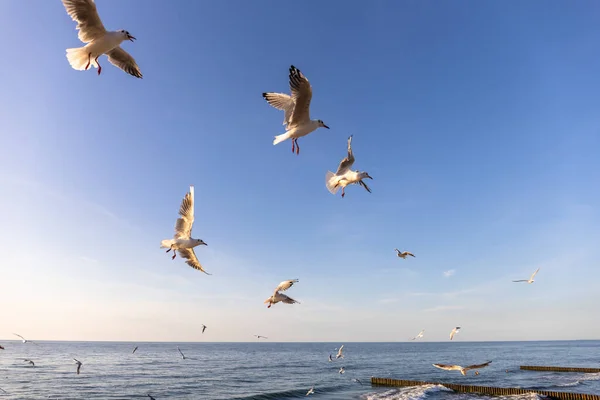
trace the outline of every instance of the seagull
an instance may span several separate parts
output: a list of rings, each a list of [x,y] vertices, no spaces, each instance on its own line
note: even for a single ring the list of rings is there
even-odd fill
[[[207,326],[203,324],[202,325],[202,333],[204,333],[205,329],[206,331]]]
[[[299,302],[295,300],[288,296],[278,292],[275,292],[275,293],[264,301],[264,304],[268,304],[268,308],[269,308],[274,304],[281,302],[288,304],[293,304],[297,303],[300,304]]]
[[[310,394],[314,394],[314,386],[312,386],[306,394],[306,396],[309,396]]]
[[[262,337],[264,339],[268,339],[267,337],[259,335],[252,335],[255,336],[259,341]]]
[[[353,381],[358,383],[362,385],[364,384],[357,378],[354,378]]]
[[[82,365],[84,364],[78,360],[74,358],[73,360],[74,360],[77,365],[77,371],[76,371],[78,375],[80,374],[80,370]]]
[[[401,258],[406,259],[407,256],[410,256],[415,257],[414,254],[411,253],[407,251],[404,251],[402,252],[397,249],[394,250],[397,252],[397,256]]]
[[[176,220],[174,239],[166,239],[161,241],[161,248],[168,248],[167,253],[173,249],[173,254],[172,259],[176,258],[176,251],[178,251],[181,257],[187,259],[186,263],[190,266],[207,274],[211,275],[204,270],[197,258],[193,248],[199,245],[207,245],[203,240],[191,238],[191,233],[194,221],[194,187],[190,185],[190,191],[185,196],[181,204],[179,212],[181,217]]]
[[[277,287],[274,292],[285,291],[291,287],[295,283],[299,282],[299,280],[297,279],[292,279],[294,280],[289,280],[281,282]]]
[[[531,276],[528,280],[513,280],[513,282],[525,282],[529,284],[535,283],[534,282],[534,278],[540,269],[539,267]]]
[[[341,358],[343,359],[344,358],[343,351],[344,345],[342,345],[339,349],[337,355],[336,354],[336,359]]]
[[[181,355],[184,360],[186,359],[186,357],[182,352],[178,346],[177,349]]]
[[[345,368],[343,367],[341,367],[339,371],[339,374],[344,374],[345,372]]]
[[[5,389],[0,388],[0,392],[1,391],[6,394],[7,394],[9,393],[4,390]]]
[[[133,350],[132,353],[133,354],[137,351],[138,347],[137,345]]]
[[[23,340],[22,341],[23,344],[28,343],[36,344],[36,345],[38,344],[34,342],[26,339],[22,336],[18,334],[14,333],[12,334],[19,337]]]
[[[77,23],[78,35],[79,40],[87,44],[83,47],[66,49],[67,58],[72,68],[76,70],[87,70],[91,65],[98,68],[98,76],[102,69],[98,62],[98,58],[103,54],[107,55],[110,63],[136,78],[142,78],[142,74],[137,64],[132,56],[119,46],[125,40],[135,41],[135,37],[125,30],[111,31],[106,30],[99,16],[93,0],[61,0],[69,16]]]
[[[33,367],[35,367],[35,363],[31,360],[27,359],[24,359],[23,361],[28,363]]]
[[[273,145],[275,145],[288,139],[292,139],[292,152],[298,154],[300,150],[297,139],[307,135],[320,127],[329,128],[322,120],[311,120],[309,111],[312,94],[312,88],[307,78],[293,65],[289,69],[289,83],[291,91],[291,96],[283,93],[263,93],[262,96],[270,105],[277,109],[284,111],[284,118],[283,125],[286,126],[286,133],[274,137]]]
[[[333,194],[336,194],[339,188],[342,187],[342,197],[345,197],[345,187],[351,184],[359,184],[365,188],[370,193],[372,193],[370,189],[362,179],[373,179],[367,172],[353,171],[351,169],[355,161],[351,146],[352,136],[350,136],[347,143],[348,155],[341,161],[335,174],[329,170],[326,174],[325,180],[327,189]]]
[[[0,345],[0,350],[4,350],[5,348],[4,347]]]
[[[147,398],[148,396],[150,400],[157,400],[149,394],[147,394]]]
[[[458,333],[460,331],[461,327],[456,327],[454,328],[453,328],[450,334],[450,340],[453,340],[454,335]]]
[[[332,362],[333,361],[332,356],[330,353],[329,358],[329,362]]]
[[[471,365],[466,367],[462,367],[458,365],[433,364],[434,367],[446,370],[458,370],[462,373],[461,374],[466,376],[466,372],[469,370],[474,369],[478,369],[483,368],[488,366],[492,361],[488,361],[488,362],[482,364],[476,365]]]
[[[415,340],[423,337],[424,335],[425,330],[423,329],[424,330],[420,331],[418,335],[411,339],[411,340]]]

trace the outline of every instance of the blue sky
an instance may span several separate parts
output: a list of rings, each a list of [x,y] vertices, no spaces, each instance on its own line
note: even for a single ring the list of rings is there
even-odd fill
[[[59,1],[30,3],[13,0],[0,3],[0,37],[9,37],[0,60],[0,176],[1,264],[0,301],[4,305],[1,337],[10,338],[13,331],[34,339],[99,340],[247,341],[256,333],[278,341],[403,341],[426,328],[425,340],[446,340],[453,326],[464,327],[455,340],[593,339],[600,337],[597,317],[600,180],[600,98],[599,5],[593,1],[464,2],[333,2],[221,1],[97,1],[98,10],[107,29],[126,29],[139,39],[122,45],[139,63],[145,79],[131,78],[101,58],[102,75],[70,69],[64,49],[80,46],[73,23]],[[300,140],[301,155],[292,155],[289,141],[273,147],[272,137],[283,132],[281,113],[263,102],[263,91],[286,91],[289,64],[299,67],[313,84],[312,116],[330,125]],[[196,186],[196,222],[193,233],[209,244],[196,252],[211,277],[201,274],[159,250],[160,240],[171,236],[180,201],[191,183]],[[337,167],[351,133],[357,168],[373,175],[372,194],[352,186],[343,200],[325,190],[324,173]],[[303,304],[268,308],[262,304],[280,280],[301,279],[288,293]],[[542,268],[534,285],[514,284],[510,280],[527,278],[538,266]],[[404,260],[395,257],[394,247],[412,251],[417,258]],[[210,328],[201,336],[202,322]]]

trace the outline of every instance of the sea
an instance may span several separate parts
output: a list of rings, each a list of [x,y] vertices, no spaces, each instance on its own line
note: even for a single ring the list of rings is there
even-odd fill
[[[278,400],[305,398],[308,390],[314,386],[313,398],[326,400],[460,400],[490,397],[457,393],[436,385],[402,388],[371,387],[370,376],[502,387],[515,387],[596,394],[600,394],[600,374],[536,372],[519,370],[519,365],[542,365],[588,367],[600,367],[600,341],[485,342],[338,343],[272,343],[265,340],[251,343],[133,343],[111,342],[40,342],[36,344],[7,341],[0,342],[6,349],[0,351],[0,389],[0,400],[61,399],[65,400],[114,399],[149,399],[148,393],[156,399],[195,399]],[[463,365],[478,364],[492,360],[490,366],[481,370],[477,377],[472,370],[465,377],[457,371],[445,371],[433,367],[432,362]],[[331,362],[327,358],[343,343],[345,357]],[[537,395],[508,396],[512,399],[537,399]],[[80,375],[76,375],[76,366],[73,357],[83,362]],[[31,359],[36,365],[31,367],[24,359]],[[183,360],[177,347],[186,355]],[[338,373],[342,366],[345,374]]]

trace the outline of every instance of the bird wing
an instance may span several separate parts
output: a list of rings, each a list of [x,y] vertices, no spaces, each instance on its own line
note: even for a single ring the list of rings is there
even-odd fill
[[[299,302],[286,295],[279,293],[278,294],[279,301],[280,301],[287,304],[292,304],[299,303]]]
[[[351,147],[352,135],[348,138],[347,149],[348,153],[346,157],[341,161],[336,172],[336,175],[343,175],[349,170],[350,170],[353,165],[355,161],[355,157],[353,155],[352,149]]]
[[[80,370],[82,365],[83,364],[79,363],[77,365],[77,374],[80,374]]]
[[[280,110],[284,110],[284,118],[283,125],[286,125],[290,123],[292,113],[295,105],[294,101],[291,96],[281,93],[263,93],[263,96],[268,103],[273,107]]]
[[[179,212],[180,218],[177,219],[175,227],[175,239],[189,239],[191,236],[192,229],[194,221],[194,187],[190,185],[190,190],[185,196],[180,206]]]
[[[79,30],[78,35],[79,40],[85,43],[88,43],[102,36],[107,32],[97,12],[96,6],[93,0],[61,0],[69,16],[79,25],[75,28]]]
[[[513,282],[528,282],[528,280],[513,280]]]
[[[483,368],[488,366],[492,361],[488,361],[488,362],[481,364],[475,365],[471,365],[463,368],[463,369],[465,372],[472,369],[478,369]]]
[[[452,340],[454,336],[457,332],[457,330],[455,329],[453,329],[450,334],[450,340]]]
[[[138,65],[133,57],[119,46],[117,46],[112,50],[107,53],[108,59],[110,63],[119,68],[125,72],[133,76],[138,78],[142,78],[143,76]]]
[[[183,356],[181,357],[185,357],[185,356],[182,352],[178,346],[177,348],[178,352]]]
[[[371,193],[371,190],[363,180],[361,180],[360,179],[359,184],[362,186],[370,193]]]
[[[312,89],[308,80],[296,67],[292,65],[289,70],[289,81],[291,92],[291,97],[295,104],[292,114],[289,121],[288,125],[295,126],[301,124],[310,120],[310,112],[309,110],[312,97]]]
[[[539,268],[531,275],[530,280],[533,280],[537,273],[539,272],[540,268]]]
[[[132,354],[133,354],[137,351],[138,347],[137,346],[133,349]]]
[[[432,364],[434,367],[445,370],[460,370],[464,369],[460,366],[456,365],[436,364]]]
[[[289,280],[281,282],[277,287],[275,290],[275,292],[282,291],[284,291],[288,289],[293,286],[294,283],[298,282],[298,279],[292,279],[294,280]]]
[[[210,273],[206,272],[198,260],[193,249],[191,248],[183,248],[177,250],[182,258],[183,258],[187,259],[186,263],[193,268],[201,271],[208,275],[212,275]]]
[[[18,334],[14,333],[12,334],[15,335],[19,337],[23,340],[26,341],[26,339],[22,336]]]
[[[406,252],[406,254],[411,256],[414,257],[415,257],[414,254],[410,253],[411,252]]]
[[[336,357],[344,355],[342,354],[344,345],[342,345],[339,349],[337,354]]]

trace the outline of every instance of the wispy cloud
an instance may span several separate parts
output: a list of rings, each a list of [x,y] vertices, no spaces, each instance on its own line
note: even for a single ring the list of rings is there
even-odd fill
[[[444,271],[443,274],[446,278],[448,278],[454,275],[456,271],[457,270],[451,269],[450,270]]]
[[[457,310],[465,309],[465,307],[463,306],[449,305],[439,305],[441,306],[437,306],[429,308],[422,310],[425,312],[436,312],[440,311]]]

